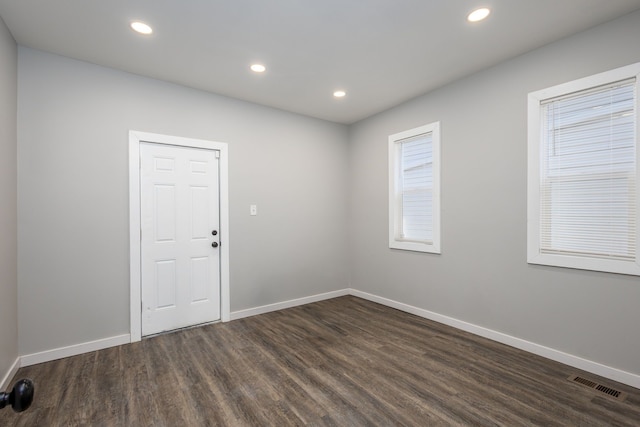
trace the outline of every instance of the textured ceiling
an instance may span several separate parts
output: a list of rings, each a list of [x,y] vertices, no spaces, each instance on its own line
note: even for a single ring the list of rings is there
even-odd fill
[[[0,13],[18,44],[215,93],[335,122],[352,123],[455,80],[535,48],[639,9],[640,0],[314,0],[0,0]],[[466,15],[478,6],[489,6],[493,12],[486,21],[473,24],[466,22]],[[154,34],[146,37],[134,33],[128,26],[131,20],[142,20],[154,27]],[[264,63],[268,70],[262,75],[253,74],[248,67],[254,62]],[[338,88],[348,92],[344,99],[334,99],[331,94]]]

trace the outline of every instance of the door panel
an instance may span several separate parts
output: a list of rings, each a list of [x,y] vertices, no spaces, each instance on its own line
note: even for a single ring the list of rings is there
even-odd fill
[[[175,260],[166,260],[164,261],[156,261],[155,276],[151,279],[154,281],[155,293],[157,298],[156,305],[157,309],[175,307],[176,303],[176,264]]]
[[[220,319],[220,255],[218,247],[212,247],[212,243],[218,242],[219,228],[219,210],[218,159],[217,152],[212,150],[147,143],[140,143],[141,168],[140,177],[141,204],[142,336]]]
[[[175,186],[171,185],[166,185],[154,184],[155,196],[155,203],[154,210],[156,229],[155,237],[156,243],[165,242],[173,242],[176,238],[176,211]]]
[[[207,291],[208,287],[207,285],[210,281],[208,264],[212,261],[206,257],[202,257],[200,258],[191,258],[191,287],[191,303],[207,301],[208,297]]]

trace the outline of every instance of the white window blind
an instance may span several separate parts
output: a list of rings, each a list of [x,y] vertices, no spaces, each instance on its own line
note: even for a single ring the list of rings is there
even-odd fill
[[[436,122],[389,136],[389,248],[436,253],[440,252],[440,123]]]
[[[635,260],[636,254],[636,118],[635,78],[544,100],[541,104],[540,214],[540,253],[626,260]]]
[[[400,226],[398,232],[398,240],[422,241],[430,244],[433,240],[433,180],[432,133],[427,133],[403,140],[398,143],[400,152],[399,159],[399,181],[400,185],[398,198],[400,213]]]

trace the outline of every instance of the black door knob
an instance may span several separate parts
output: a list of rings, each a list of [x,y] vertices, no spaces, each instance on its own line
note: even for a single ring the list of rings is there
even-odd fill
[[[34,394],[34,385],[32,381],[28,379],[20,379],[14,386],[10,393],[0,392],[0,409],[8,405],[10,405],[15,412],[21,412],[29,408],[33,400]]]
[[[218,234],[217,230],[213,230],[212,233],[213,237],[214,236]]]
[[[218,242],[213,242],[212,245],[212,247],[217,248],[219,246]]]

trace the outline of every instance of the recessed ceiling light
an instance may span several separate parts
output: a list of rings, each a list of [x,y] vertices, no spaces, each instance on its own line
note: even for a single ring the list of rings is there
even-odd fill
[[[250,66],[251,70],[257,73],[261,73],[265,71],[266,69],[267,68],[263,65],[261,64],[254,64]]]
[[[490,9],[486,8],[479,8],[470,13],[467,18],[469,22],[477,22],[487,18],[490,13]]]
[[[141,34],[148,35],[152,33],[153,32],[152,28],[148,25],[142,22],[137,21],[133,21],[130,25],[133,30]]]
[[[342,90],[338,90],[333,93],[333,96],[337,98],[341,98],[345,96],[346,94],[346,92]]]

